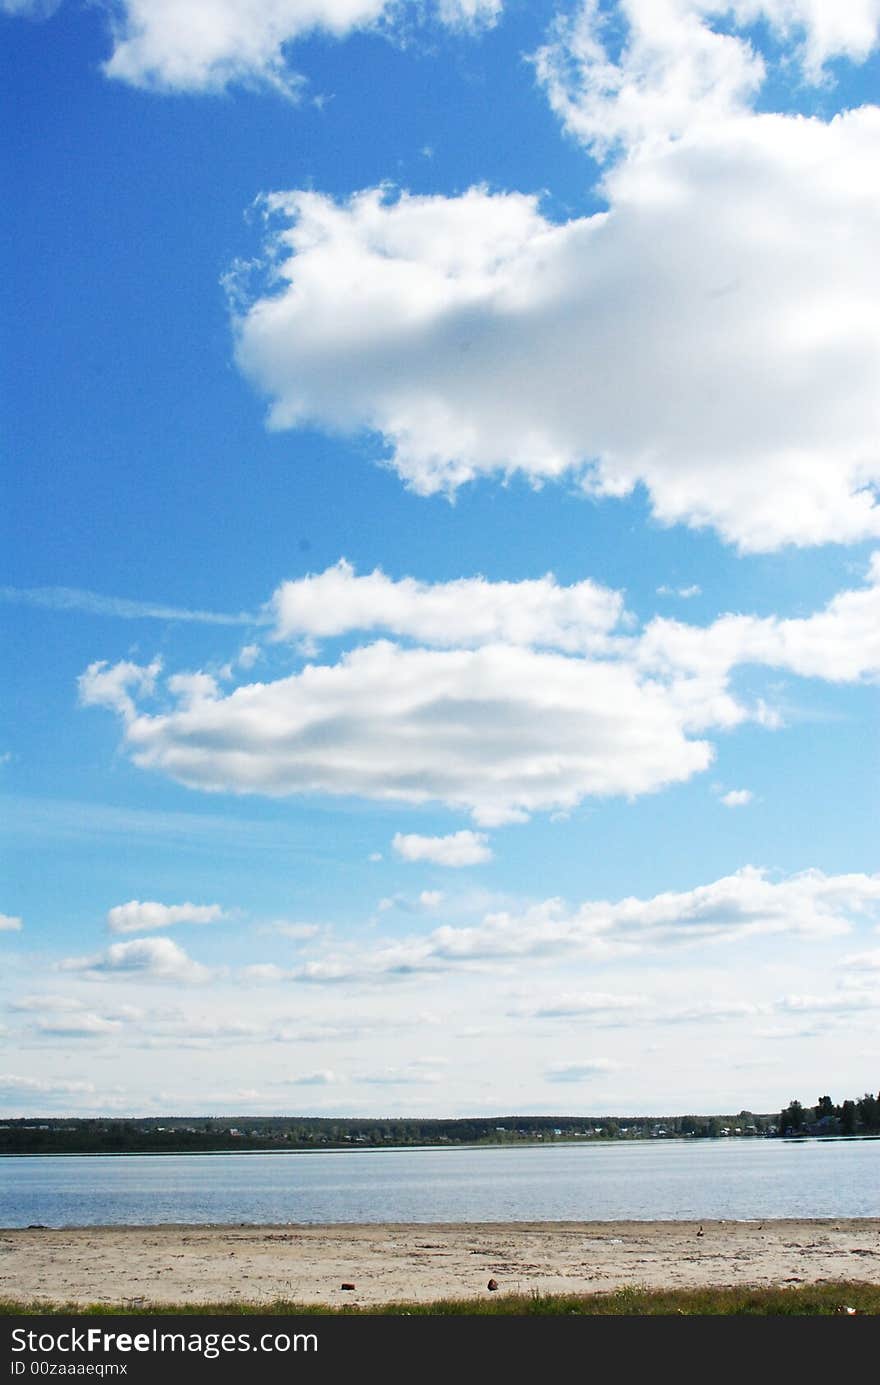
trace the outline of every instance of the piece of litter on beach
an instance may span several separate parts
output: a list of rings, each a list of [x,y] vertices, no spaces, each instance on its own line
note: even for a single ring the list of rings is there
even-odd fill
[[[354,1291],[356,1287],[354,1283],[343,1282],[341,1285],[341,1290],[346,1291]]]

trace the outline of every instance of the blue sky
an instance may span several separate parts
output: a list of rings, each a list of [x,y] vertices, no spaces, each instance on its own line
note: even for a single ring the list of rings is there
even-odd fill
[[[880,961],[876,686],[880,665],[877,270],[880,2],[768,0],[529,4],[486,0],[383,6],[382,0],[79,4],[0,0],[7,198],[2,612],[9,652],[5,691],[0,1101],[5,1111],[414,1113],[727,1111],[876,1089]]]

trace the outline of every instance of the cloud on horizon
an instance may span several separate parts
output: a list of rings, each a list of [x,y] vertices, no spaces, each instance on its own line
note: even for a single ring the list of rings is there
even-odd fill
[[[114,943],[102,953],[64,959],[59,964],[59,971],[81,973],[87,978],[100,979],[112,977],[175,983],[202,983],[208,981],[212,974],[208,968],[194,961],[186,952],[169,938],[141,938],[122,943]]]

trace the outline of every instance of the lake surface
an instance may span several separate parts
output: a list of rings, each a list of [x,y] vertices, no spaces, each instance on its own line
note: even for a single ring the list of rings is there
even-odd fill
[[[880,1217],[880,1140],[772,1140],[746,1139],[461,1148],[425,1148],[201,1155],[38,1156],[0,1158],[0,1225],[8,1228],[40,1223],[52,1226],[177,1223],[317,1223],[550,1221]]]

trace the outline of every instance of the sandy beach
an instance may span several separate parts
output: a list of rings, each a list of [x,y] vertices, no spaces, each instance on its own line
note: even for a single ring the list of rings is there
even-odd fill
[[[880,1218],[702,1223],[664,1222],[534,1223],[448,1225],[153,1226],[0,1231],[0,1297],[46,1301],[193,1304],[202,1302],[267,1301],[280,1297],[306,1303],[361,1304],[485,1295],[491,1277],[503,1292],[596,1292],[628,1285],[683,1288],[710,1285],[786,1285],[848,1279],[880,1284]]]

